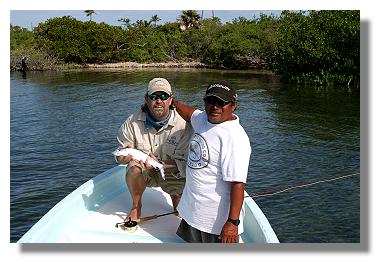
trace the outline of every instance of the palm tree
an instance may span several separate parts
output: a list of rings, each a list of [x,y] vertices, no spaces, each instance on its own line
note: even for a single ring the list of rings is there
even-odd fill
[[[93,10],[85,10],[84,13],[85,11],[87,18],[89,16],[90,17],[90,21],[92,21],[92,15],[97,13]]]
[[[154,23],[156,27],[157,22],[161,20],[157,15],[153,15],[151,18],[150,22],[154,22]]]
[[[204,10],[201,10],[201,19],[203,19]],[[214,15],[214,10],[212,10],[212,18],[216,17]]]
[[[187,29],[194,28],[198,29],[199,28],[201,23],[200,20],[201,18],[197,12],[198,11],[192,10],[183,10],[182,13],[177,21],[179,24],[179,30],[183,32],[184,31]]]
[[[122,18],[118,20],[118,21],[122,23],[127,30],[130,26],[130,19],[128,18]]]
[[[134,27],[149,27],[151,25],[151,21],[143,20],[137,20],[136,23],[133,24]]]

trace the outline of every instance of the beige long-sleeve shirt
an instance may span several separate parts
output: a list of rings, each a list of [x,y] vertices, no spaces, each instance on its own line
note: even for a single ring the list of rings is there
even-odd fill
[[[171,114],[168,124],[157,130],[154,127],[146,128],[146,113],[141,111],[131,115],[121,126],[118,132],[117,139],[120,147],[125,147],[129,144],[146,153],[152,152],[159,160],[175,160],[181,177],[185,177],[186,163],[188,154],[189,142],[193,131],[190,123],[187,123],[178,113],[173,110],[170,110]]]

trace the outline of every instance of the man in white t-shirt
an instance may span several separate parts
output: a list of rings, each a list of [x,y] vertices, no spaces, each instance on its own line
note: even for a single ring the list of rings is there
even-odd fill
[[[212,242],[235,243],[239,242],[239,236],[243,231],[243,217],[244,185],[246,181],[251,150],[248,136],[239,122],[239,118],[234,113],[238,104],[235,89],[225,81],[217,81],[208,86],[204,97],[205,111],[201,111],[179,102],[174,99],[174,104],[178,112],[186,121],[190,122],[194,130],[193,136],[190,142],[186,171],[186,183],[181,200],[177,208],[182,220],[176,233],[187,242],[198,242],[207,243]]]

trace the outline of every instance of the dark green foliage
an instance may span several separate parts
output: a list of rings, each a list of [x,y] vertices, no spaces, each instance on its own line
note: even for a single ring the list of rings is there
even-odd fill
[[[46,70],[57,69],[60,65],[60,61],[55,57],[50,56],[47,52],[43,50],[36,47],[36,42],[34,33],[18,26],[14,26],[10,25],[10,45],[11,51],[10,66],[11,70],[21,70],[22,68],[21,63],[23,58],[27,61],[27,70]]]
[[[17,26],[10,25],[10,47],[11,51],[17,50],[18,49],[29,48],[33,47],[34,43],[34,37],[33,33],[24,28]]]
[[[104,62],[113,60],[117,47],[122,41],[122,29],[118,27],[114,27],[103,23],[97,23],[92,21],[82,22],[68,16],[60,18],[56,18],[48,20],[44,23],[40,23],[34,30],[36,38],[37,46],[55,55],[65,62],[85,63],[94,62]]]
[[[213,38],[210,43],[209,50],[206,59],[208,63],[230,69],[265,68],[268,61],[269,56],[273,47],[273,41],[275,38],[273,29],[276,22],[273,17],[263,16],[259,19],[248,20],[241,17],[216,29],[212,34]],[[269,20],[268,27],[266,21]]]
[[[85,62],[92,57],[92,52],[87,37],[86,24],[69,16],[64,16],[66,17],[49,19],[45,23],[41,23],[34,29],[35,37],[36,35],[37,46],[45,50],[50,54],[55,54],[61,59],[66,62]]]
[[[222,24],[219,18],[200,19],[196,11],[184,11],[175,23],[156,24],[161,20],[156,14],[148,20],[139,20],[132,24],[129,18],[121,18],[122,27],[111,26],[104,23],[96,23],[91,20],[83,22],[69,16],[50,19],[40,24],[31,32],[16,26],[11,26],[11,50],[14,56],[41,50],[44,56],[62,62],[80,64],[131,61],[139,63],[197,61],[216,68],[235,69],[270,69],[290,82],[316,84],[359,84],[360,26],[359,11],[315,11],[303,12],[283,11],[280,17],[262,14],[259,18],[247,19],[240,17],[230,23]],[[26,52],[20,53],[20,49]]]
[[[357,84],[359,80],[360,36],[360,20],[359,11],[312,11],[307,14],[300,12],[283,12],[279,21],[279,25],[277,33],[277,49],[272,61],[272,69],[283,76],[283,78],[293,82],[311,84],[347,84],[354,80]]]
[[[182,61],[188,61],[190,54],[193,50],[190,46],[192,42],[185,39],[185,33],[181,33],[178,28],[178,23],[167,23],[157,27],[157,34],[160,36],[164,43],[163,43],[161,48],[164,59],[164,61],[175,61],[173,62]]]

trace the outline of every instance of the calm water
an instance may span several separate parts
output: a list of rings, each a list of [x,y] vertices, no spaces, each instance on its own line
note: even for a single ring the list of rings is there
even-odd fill
[[[251,140],[252,152],[246,189],[251,195],[269,191],[275,191],[291,186],[358,172],[360,168],[360,124],[359,91],[335,88],[291,87],[280,83],[274,75],[252,72],[227,72],[196,70],[163,70],[110,71],[57,73],[27,73],[26,77],[19,73],[11,73],[10,85],[11,129],[11,197],[11,242],[15,242],[54,205],[84,182],[115,165],[111,152],[116,146],[116,136],[118,128],[128,115],[138,110],[143,101],[144,89],[148,81],[154,77],[161,76],[167,78],[173,86],[178,99],[201,108],[205,85],[217,79],[227,79],[239,89],[240,106],[236,112]],[[269,220],[281,242],[360,242],[360,180],[358,175],[345,179],[291,190],[276,195],[254,198]]]

